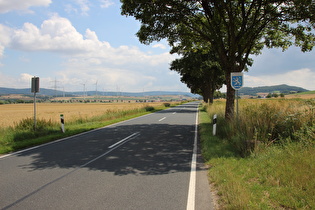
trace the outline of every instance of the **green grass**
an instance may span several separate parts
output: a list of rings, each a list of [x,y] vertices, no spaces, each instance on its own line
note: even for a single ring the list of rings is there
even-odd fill
[[[314,91],[310,91],[298,93],[295,94],[299,95],[311,94],[315,94],[315,89]]]
[[[203,109],[200,113],[200,131],[203,155],[209,166],[209,178],[218,191],[220,205],[222,209],[315,209],[315,123],[306,120],[314,120],[314,118],[310,117],[303,121],[303,125],[296,127],[293,132],[290,127],[281,127],[281,129],[289,129],[288,134],[285,138],[277,136],[278,141],[269,140],[270,135],[263,136],[267,139],[260,139],[252,150],[245,155],[240,152],[240,147],[235,146],[236,142],[243,143],[239,140],[243,138],[247,139],[248,135],[255,138],[258,134],[257,128],[263,130],[264,124],[260,121],[253,121],[251,125],[257,129],[249,129],[245,132],[237,129],[234,124],[230,125],[223,118],[222,102],[216,102],[212,107]],[[211,120],[214,112],[219,115],[218,124],[218,136],[212,136],[212,124]],[[244,113],[243,107],[254,106],[260,108],[267,105],[248,104],[246,100],[241,109]],[[286,101],[287,104],[283,104],[278,108],[295,107],[290,101]],[[265,133],[272,132],[267,129],[274,129],[273,124],[264,128],[268,130],[262,131],[261,138]],[[276,103],[272,102],[265,102],[274,107],[278,107]],[[286,115],[290,113],[285,111],[276,113]],[[255,117],[261,117],[266,112],[262,112]],[[280,117],[276,119],[286,120],[286,117]],[[308,112],[308,109],[301,109]],[[252,113],[257,114],[258,110]],[[247,116],[249,119],[254,116]]]
[[[60,124],[45,120],[37,119],[37,128],[34,132],[33,125],[33,119],[29,118],[22,120],[13,127],[4,128],[0,128],[0,154],[3,154],[16,151],[33,146],[45,143],[70,136],[102,127],[122,121],[137,117],[157,111],[168,108],[175,105],[162,106],[155,107],[151,106],[147,106],[143,108],[130,110],[108,111],[102,115],[90,118],[86,118],[80,117],[69,122],[65,121],[65,133],[61,132]]]

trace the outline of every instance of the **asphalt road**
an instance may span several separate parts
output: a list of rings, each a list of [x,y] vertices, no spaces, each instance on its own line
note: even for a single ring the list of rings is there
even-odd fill
[[[211,197],[206,175],[206,170],[202,168],[199,153],[193,155],[194,144],[197,140],[196,135],[197,101],[123,122],[40,146],[6,156],[0,158],[0,209],[7,209],[155,209],[212,209]],[[194,156],[198,162],[194,163]]]

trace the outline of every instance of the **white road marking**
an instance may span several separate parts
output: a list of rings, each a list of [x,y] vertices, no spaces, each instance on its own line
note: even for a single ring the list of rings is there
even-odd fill
[[[171,114],[176,114],[176,112],[175,112]]]
[[[129,139],[133,137],[138,134],[139,134],[139,132],[135,132],[137,133],[134,133],[131,135],[127,137],[112,145],[108,147],[110,149],[116,146]]]
[[[158,121],[161,121],[167,118],[165,117],[162,118]]]
[[[189,187],[188,194],[187,205],[186,209],[189,210],[194,210],[195,208],[195,201],[196,183],[196,174],[197,156],[197,145],[198,119],[198,110],[197,112],[196,117],[195,130],[194,143],[192,159],[191,165],[191,169]],[[198,107],[196,108],[198,109]]]

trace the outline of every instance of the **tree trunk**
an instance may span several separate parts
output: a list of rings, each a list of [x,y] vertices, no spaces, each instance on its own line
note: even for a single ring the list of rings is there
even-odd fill
[[[226,94],[226,104],[225,115],[225,119],[230,120],[232,120],[234,117],[234,113],[235,95],[235,90],[232,88],[231,83],[231,79],[230,72],[226,72],[225,76],[226,78],[227,93]]]
[[[205,103],[209,103],[209,101],[211,101],[210,95],[211,95],[209,90],[208,90],[205,88],[202,92],[203,99]]]
[[[211,104],[213,103],[214,99],[214,90],[213,92],[211,89],[210,94],[209,100]]]

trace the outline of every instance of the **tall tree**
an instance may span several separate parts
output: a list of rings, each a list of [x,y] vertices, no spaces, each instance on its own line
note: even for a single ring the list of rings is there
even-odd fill
[[[242,72],[250,64],[249,57],[252,54],[259,54],[264,46],[271,47],[280,47],[285,49],[294,44],[301,47],[302,51],[306,51],[311,50],[314,45],[314,35],[312,32],[314,20],[315,8],[315,4],[313,0],[180,0],[121,0],[122,4],[122,15],[133,16],[142,23],[137,35],[140,41],[146,44],[163,39],[167,39],[172,46],[176,46],[177,43],[181,41],[181,36],[191,36],[194,40],[198,39],[202,40],[213,48],[217,53],[221,67],[225,73],[227,88],[227,97],[225,117],[231,120],[234,116],[234,106],[235,92],[230,83],[230,76],[231,72]]]
[[[208,102],[213,103],[214,94],[215,90],[220,89],[224,82],[224,73],[221,68],[217,61],[216,57],[213,51],[211,51],[200,49],[195,49],[183,53],[183,57],[175,60],[171,64],[170,69],[178,72],[181,76],[181,81],[187,85],[191,90],[191,92],[202,95],[204,101],[208,103]]]

